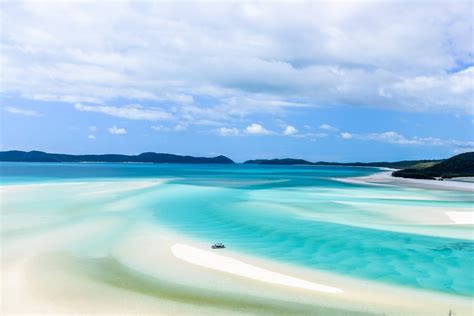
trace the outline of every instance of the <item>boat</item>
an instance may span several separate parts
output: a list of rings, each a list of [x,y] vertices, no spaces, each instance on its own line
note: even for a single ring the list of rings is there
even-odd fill
[[[212,245],[211,248],[214,249],[220,249],[225,248],[225,245],[222,243],[216,243]]]

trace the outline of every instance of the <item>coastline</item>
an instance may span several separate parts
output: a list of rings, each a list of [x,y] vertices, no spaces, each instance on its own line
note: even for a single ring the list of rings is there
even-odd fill
[[[395,169],[384,168],[385,171],[376,173],[368,176],[348,178],[332,178],[335,180],[342,182],[358,184],[379,185],[387,185],[400,186],[425,189],[446,190],[474,192],[474,183],[467,181],[446,180],[442,181],[435,180],[415,179],[396,177],[391,176],[391,172],[397,170]]]
[[[2,264],[2,275],[6,276],[2,284],[2,291],[5,298],[2,309],[6,314],[21,312],[28,313],[90,313],[99,311],[105,313],[154,313],[161,310],[165,315],[169,312],[206,314],[210,313],[229,314],[267,313],[274,314],[304,314],[319,312],[325,315],[367,315],[383,313],[387,315],[432,315],[440,311],[448,311],[454,307],[457,315],[470,314],[470,298],[382,284],[375,282],[350,278],[252,257],[226,250],[218,252],[221,260],[214,260],[215,268],[204,267],[196,261],[189,262],[173,254],[173,247],[178,243],[204,252],[209,260],[209,246],[160,227],[139,224],[128,236],[112,247],[106,255],[77,255],[55,245],[44,246],[41,250],[16,260],[8,260]],[[231,258],[252,266],[314,283],[321,283],[343,291],[327,292],[269,283],[221,270],[218,266],[223,263],[222,258]],[[73,242],[79,235],[92,232],[89,225],[69,233],[65,231],[55,234],[54,239],[61,237],[62,242]],[[112,223],[102,222],[94,228],[100,230]]]
[[[78,220],[64,220],[68,214],[53,215],[30,212],[19,218],[9,218],[2,226],[2,253],[2,312],[6,315],[21,313],[33,314],[56,313],[161,314],[216,314],[229,315],[252,314],[275,314],[370,315],[384,313],[388,315],[427,315],[446,314],[452,309],[458,315],[468,315],[472,310],[470,297],[404,287],[330,273],[247,255],[232,251],[232,247],[213,251],[208,245],[156,223],[148,213],[136,214],[115,205],[115,211],[95,209]],[[91,195],[112,196],[118,192],[162,185],[164,180],[93,183],[93,192],[84,192],[78,195],[88,199]],[[35,188],[54,190],[68,185],[66,183],[52,184],[36,184],[1,186],[2,206],[9,194],[20,196]],[[91,183],[69,183],[76,191],[85,186],[90,190]],[[263,272],[271,277],[263,279],[254,272]],[[176,253],[176,244],[188,251]],[[4,213],[7,208],[2,207],[2,218],[6,218]],[[276,275],[280,282],[274,282]],[[10,228],[15,233],[7,233]],[[201,255],[188,257],[194,253]]]
[[[390,173],[395,169],[390,169],[386,168],[385,171],[362,177],[356,177],[343,179],[339,178],[332,178],[335,180],[347,183],[367,185],[392,186],[406,187],[411,188],[437,190],[445,190],[467,192],[474,192],[474,183],[465,179],[461,181],[449,180],[439,181],[435,180],[413,179],[394,177]],[[469,210],[465,211],[444,211],[445,216],[455,225],[474,225],[474,210]],[[387,170],[391,170],[388,173]]]

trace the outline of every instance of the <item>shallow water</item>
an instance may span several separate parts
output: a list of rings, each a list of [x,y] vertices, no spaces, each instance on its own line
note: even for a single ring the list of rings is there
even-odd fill
[[[22,214],[36,213],[49,224],[41,229],[52,227],[62,221],[86,221],[98,216],[94,210],[121,212],[129,219],[130,225],[151,216],[157,225],[163,225],[208,243],[223,242],[232,250],[311,268],[363,279],[461,295],[474,296],[474,255],[473,226],[451,225],[444,211],[471,211],[474,205],[474,199],[471,193],[350,184],[333,180],[333,178],[363,176],[380,170],[373,168],[286,166],[106,164],[74,164],[0,163],[2,184],[49,183],[53,186],[36,186],[2,194],[2,238],[25,232],[34,233],[35,225],[22,222]],[[153,186],[121,187],[103,185],[102,181],[130,181],[165,178],[165,183]],[[104,240],[90,242],[98,249],[127,231],[127,227],[120,227]],[[70,182],[83,183],[78,185],[65,185]],[[80,245],[90,250],[91,245]]]

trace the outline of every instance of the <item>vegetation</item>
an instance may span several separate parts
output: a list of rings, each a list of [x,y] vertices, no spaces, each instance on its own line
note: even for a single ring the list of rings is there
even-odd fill
[[[394,162],[377,162],[363,163],[359,162],[349,163],[323,162],[324,161],[316,162],[311,162],[301,159],[284,158],[286,159],[269,159],[249,160],[244,163],[247,164],[274,165],[325,165],[348,166],[371,167],[382,167],[398,169],[409,168],[416,168],[419,166],[431,166],[435,164],[440,162],[442,160],[410,160]]]
[[[39,151],[32,151],[28,152],[20,151],[4,151],[0,153],[0,161],[33,162],[117,162],[115,163],[124,162],[153,163],[199,163],[222,164],[233,164],[234,162],[230,159],[224,156],[210,157],[212,158],[203,157],[183,156],[170,154],[149,152],[136,155],[120,155],[116,154],[94,155],[77,155],[59,154],[47,153]]]
[[[435,164],[418,165],[391,173],[396,177],[423,179],[449,178],[460,177],[470,177],[474,176],[474,152],[469,152],[454,156]]]
[[[460,154],[445,160],[409,160],[394,162],[377,162],[365,163],[357,162],[353,163],[317,162],[311,162],[301,159],[283,158],[285,159],[268,159],[248,160],[244,164],[275,165],[325,165],[348,166],[371,167],[383,167],[401,169],[392,173],[393,176],[398,177],[422,179],[428,179],[462,177],[474,176],[474,152]],[[149,152],[136,155],[105,154],[103,155],[74,155],[49,153],[38,151],[4,151],[0,153],[0,161],[35,162],[113,162],[118,163],[125,162],[148,163],[187,163],[234,164],[232,160],[224,156],[210,157],[201,157],[185,156],[170,154]]]

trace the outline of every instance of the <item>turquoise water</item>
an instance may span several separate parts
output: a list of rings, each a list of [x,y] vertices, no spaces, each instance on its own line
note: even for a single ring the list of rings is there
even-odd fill
[[[90,164],[0,163],[1,184],[43,183],[68,182],[74,181],[89,182],[108,180],[166,179],[161,185],[119,193],[112,197],[88,201],[87,208],[116,206],[118,200],[123,208],[129,208],[131,217],[150,214],[157,223],[210,243],[223,242],[232,250],[293,264],[353,277],[406,286],[461,295],[474,296],[474,247],[472,226],[434,223],[426,224],[418,220],[405,220],[406,215],[430,219],[448,210],[464,211],[473,209],[474,199],[471,193],[348,184],[333,179],[368,175],[380,170],[373,168],[286,166],[210,165]],[[32,194],[22,202],[40,209],[48,209],[48,197],[36,198]],[[63,191],[60,198],[67,199],[68,192]]]

